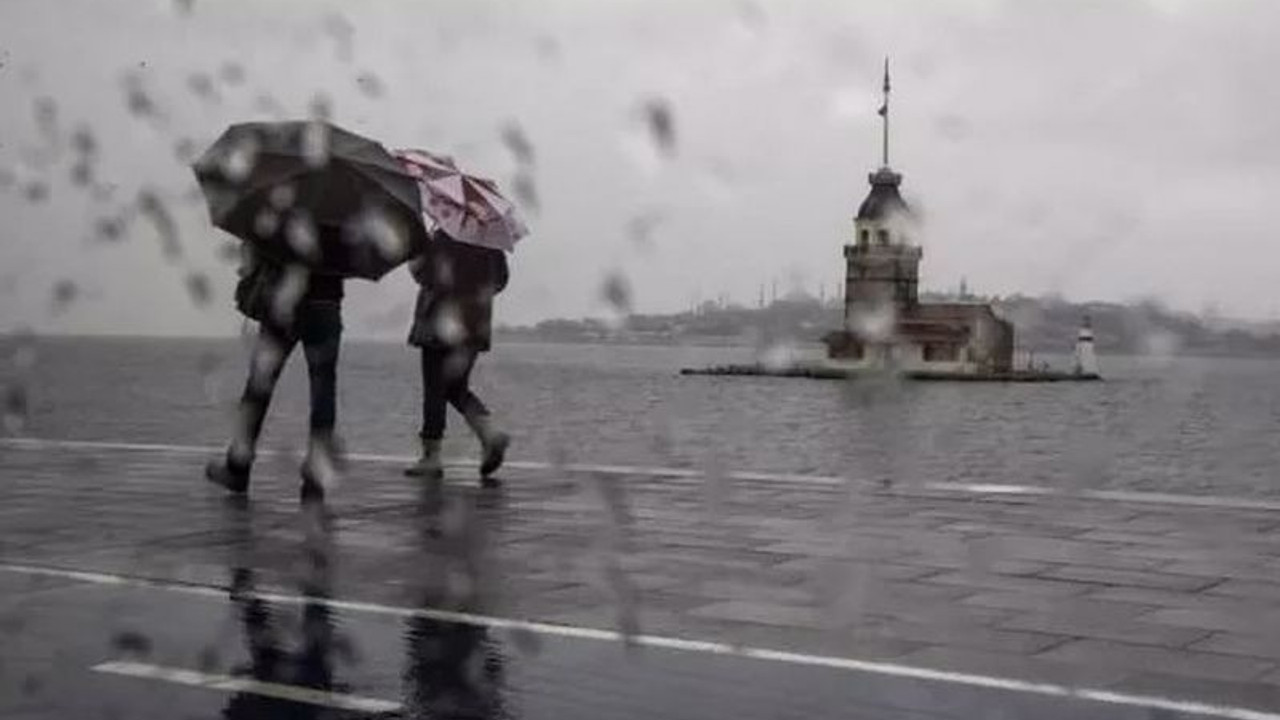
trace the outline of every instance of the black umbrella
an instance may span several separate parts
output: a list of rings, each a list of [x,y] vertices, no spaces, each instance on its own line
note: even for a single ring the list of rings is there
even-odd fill
[[[244,123],[231,126],[193,165],[214,225],[254,245],[283,264],[301,264],[317,272],[376,280],[416,253],[427,240],[417,183],[379,143],[318,120],[269,123]]]

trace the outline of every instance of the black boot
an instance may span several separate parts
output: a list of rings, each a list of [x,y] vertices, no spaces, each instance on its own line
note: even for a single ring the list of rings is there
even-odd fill
[[[235,463],[228,457],[223,459],[210,461],[205,467],[205,476],[208,481],[222,487],[233,494],[242,495],[247,492],[250,478],[250,469],[249,465]]]

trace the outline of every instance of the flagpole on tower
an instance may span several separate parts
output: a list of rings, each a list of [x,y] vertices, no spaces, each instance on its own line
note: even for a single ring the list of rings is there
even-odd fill
[[[884,63],[883,92],[883,101],[878,113],[882,118],[882,161],[885,168],[889,167],[889,96],[890,90],[889,67],[889,61],[887,56]]]

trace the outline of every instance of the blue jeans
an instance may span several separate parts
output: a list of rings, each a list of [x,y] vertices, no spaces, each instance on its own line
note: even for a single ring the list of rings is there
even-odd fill
[[[248,455],[239,459],[248,464],[252,459],[277,381],[296,344],[302,343],[308,368],[310,387],[310,432],[312,440],[331,441],[336,423],[336,375],[342,329],[341,307],[339,302],[315,301],[299,304],[294,322],[287,328],[264,322],[260,327],[251,360],[249,375],[240,403],[240,427],[237,439],[244,444],[236,455]]]

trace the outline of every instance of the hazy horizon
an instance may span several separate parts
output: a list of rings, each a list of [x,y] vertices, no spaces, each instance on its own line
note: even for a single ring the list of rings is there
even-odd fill
[[[903,192],[925,218],[923,288],[950,291],[965,277],[972,292],[1118,302],[1151,298],[1178,310],[1255,320],[1274,319],[1280,292],[1273,281],[1271,196],[1280,184],[1280,141],[1271,130],[1280,107],[1280,89],[1269,77],[1280,54],[1268,31],[1280,17],[1280,6],[1263,2],[1119,1],[1104,4],[996,1],[898,3],[542,0],[535,2],[161,2],[9,0],[0,14],[0,210],[6,219],[0,250],[0,332],[194,336],[234,336],[241,324],[229,301],[234,272],[217,254],[226,237],[210,228],[184,160],[236,120],[307,116],[324,103],[337,123],[396,147],[419,146],[454,153],[464,166],[495,178],[523,207],[532,233],[512,255],[513,284],[499,300],[497,322],[511,325],[608,314],[607,284],[626,310],[663,314],[721,297],[753,307],[761,290],[839,293],[852,216],[879,161],[879,85],[883,56],[893,57],[891,165],[905,176]],[[392,340],[407,329],[415,287],[400,270],[379,283],[349,282],[347,329],[352,336]],[[644,115],[669,112],[672,132],[654,134]],[[120,218],[124,236],[105,240],[99,226]],[[174,219],[171,234],[153,211],[157,204]]]

